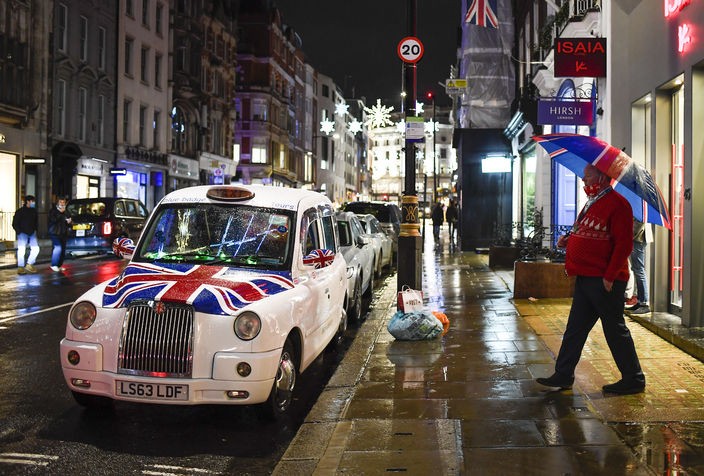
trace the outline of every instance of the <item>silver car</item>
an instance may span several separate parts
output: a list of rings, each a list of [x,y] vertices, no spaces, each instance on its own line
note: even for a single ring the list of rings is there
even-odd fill
[[[376,266],[375,267],[375,277],[378,278],[382,275],[384,268],[391,267],[393,262],[393,241],[383,230],[380,223],[373,214],[365,214],[363,215],[357,215],[365,231],[371,238],[374,249]]]
[[[353,212],[337,212],[336,218],[340,243],[340,250],[347,264],[347,275],[348,297],[345,306],[349,321],[362,320],[362,307],[363,297],[370,303],[373,292],[374,286],[375,255],[371,237],[365,233],[359,219]]]

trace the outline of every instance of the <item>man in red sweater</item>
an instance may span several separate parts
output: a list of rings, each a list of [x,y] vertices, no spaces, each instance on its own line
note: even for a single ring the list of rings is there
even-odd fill
[[[611,189],[609,178],[593,165],[585,167],[583,180],[588,200],[569,233],[558,240],[558,247],[567,247],[565,269],[567,274],[576,276],[575,289],[567,325],[555,366],[555,372],[551,377],[537,379],[538,384],[565,389],[571,388],[574,380],[574,372],[589,333],[598,319],[601,319],[605,337],[614,359],[622,375],[622,379],[615,383],[606,385],[602,388],[605,393],[630,394],[644,392],[645,378],[641,368],[632,337],[624,321],[624,302],[623,297],[629,274],[627,261],[632,249],[632,210],[626,199]]]

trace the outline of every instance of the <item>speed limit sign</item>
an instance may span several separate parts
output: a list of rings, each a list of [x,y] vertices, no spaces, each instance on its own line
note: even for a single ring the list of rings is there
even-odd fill
[[[424,51],[423,45],[419,39],[415,37],[405,37],[398,43],[397,52],[401,60],[407,63],[416,63],[422,58]]]

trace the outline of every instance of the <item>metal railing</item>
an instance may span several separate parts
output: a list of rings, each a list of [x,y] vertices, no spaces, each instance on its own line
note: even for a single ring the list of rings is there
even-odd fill
[[[569,21],[573,19],[581,19],[583,16],[592,11],[601,11],[601,0],[571,0],[562,4],[560,8],[553,17],[548,17],[548,19],[541,29],[539,40],[539,55],[541,59],[545,59],[554,46],[554,38],[559,37]]]
[[[556,247],[557,239],[572,229],[571,225],[556,225],[542,226],[543,217],[542,210],[533,212],[533,220],[525,222],[515,222],[495,226],[494,245],[503,246],[512,246],[518,248],[521,261],[534,261],[547,260],[553,262],[565,262],[565,250]]]

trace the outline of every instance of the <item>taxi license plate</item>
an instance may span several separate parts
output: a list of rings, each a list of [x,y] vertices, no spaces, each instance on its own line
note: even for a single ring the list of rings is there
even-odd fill
[[[77,237],[84,237],[85,235],[85,230],[79,229],[77,229],[75,235]]]
[[[188,385],[168,384],[157,384],[125,381],[117,380],[115,389],[116,395],[121,396],[151,400],[167,400],[184,401],[188,400]]]

